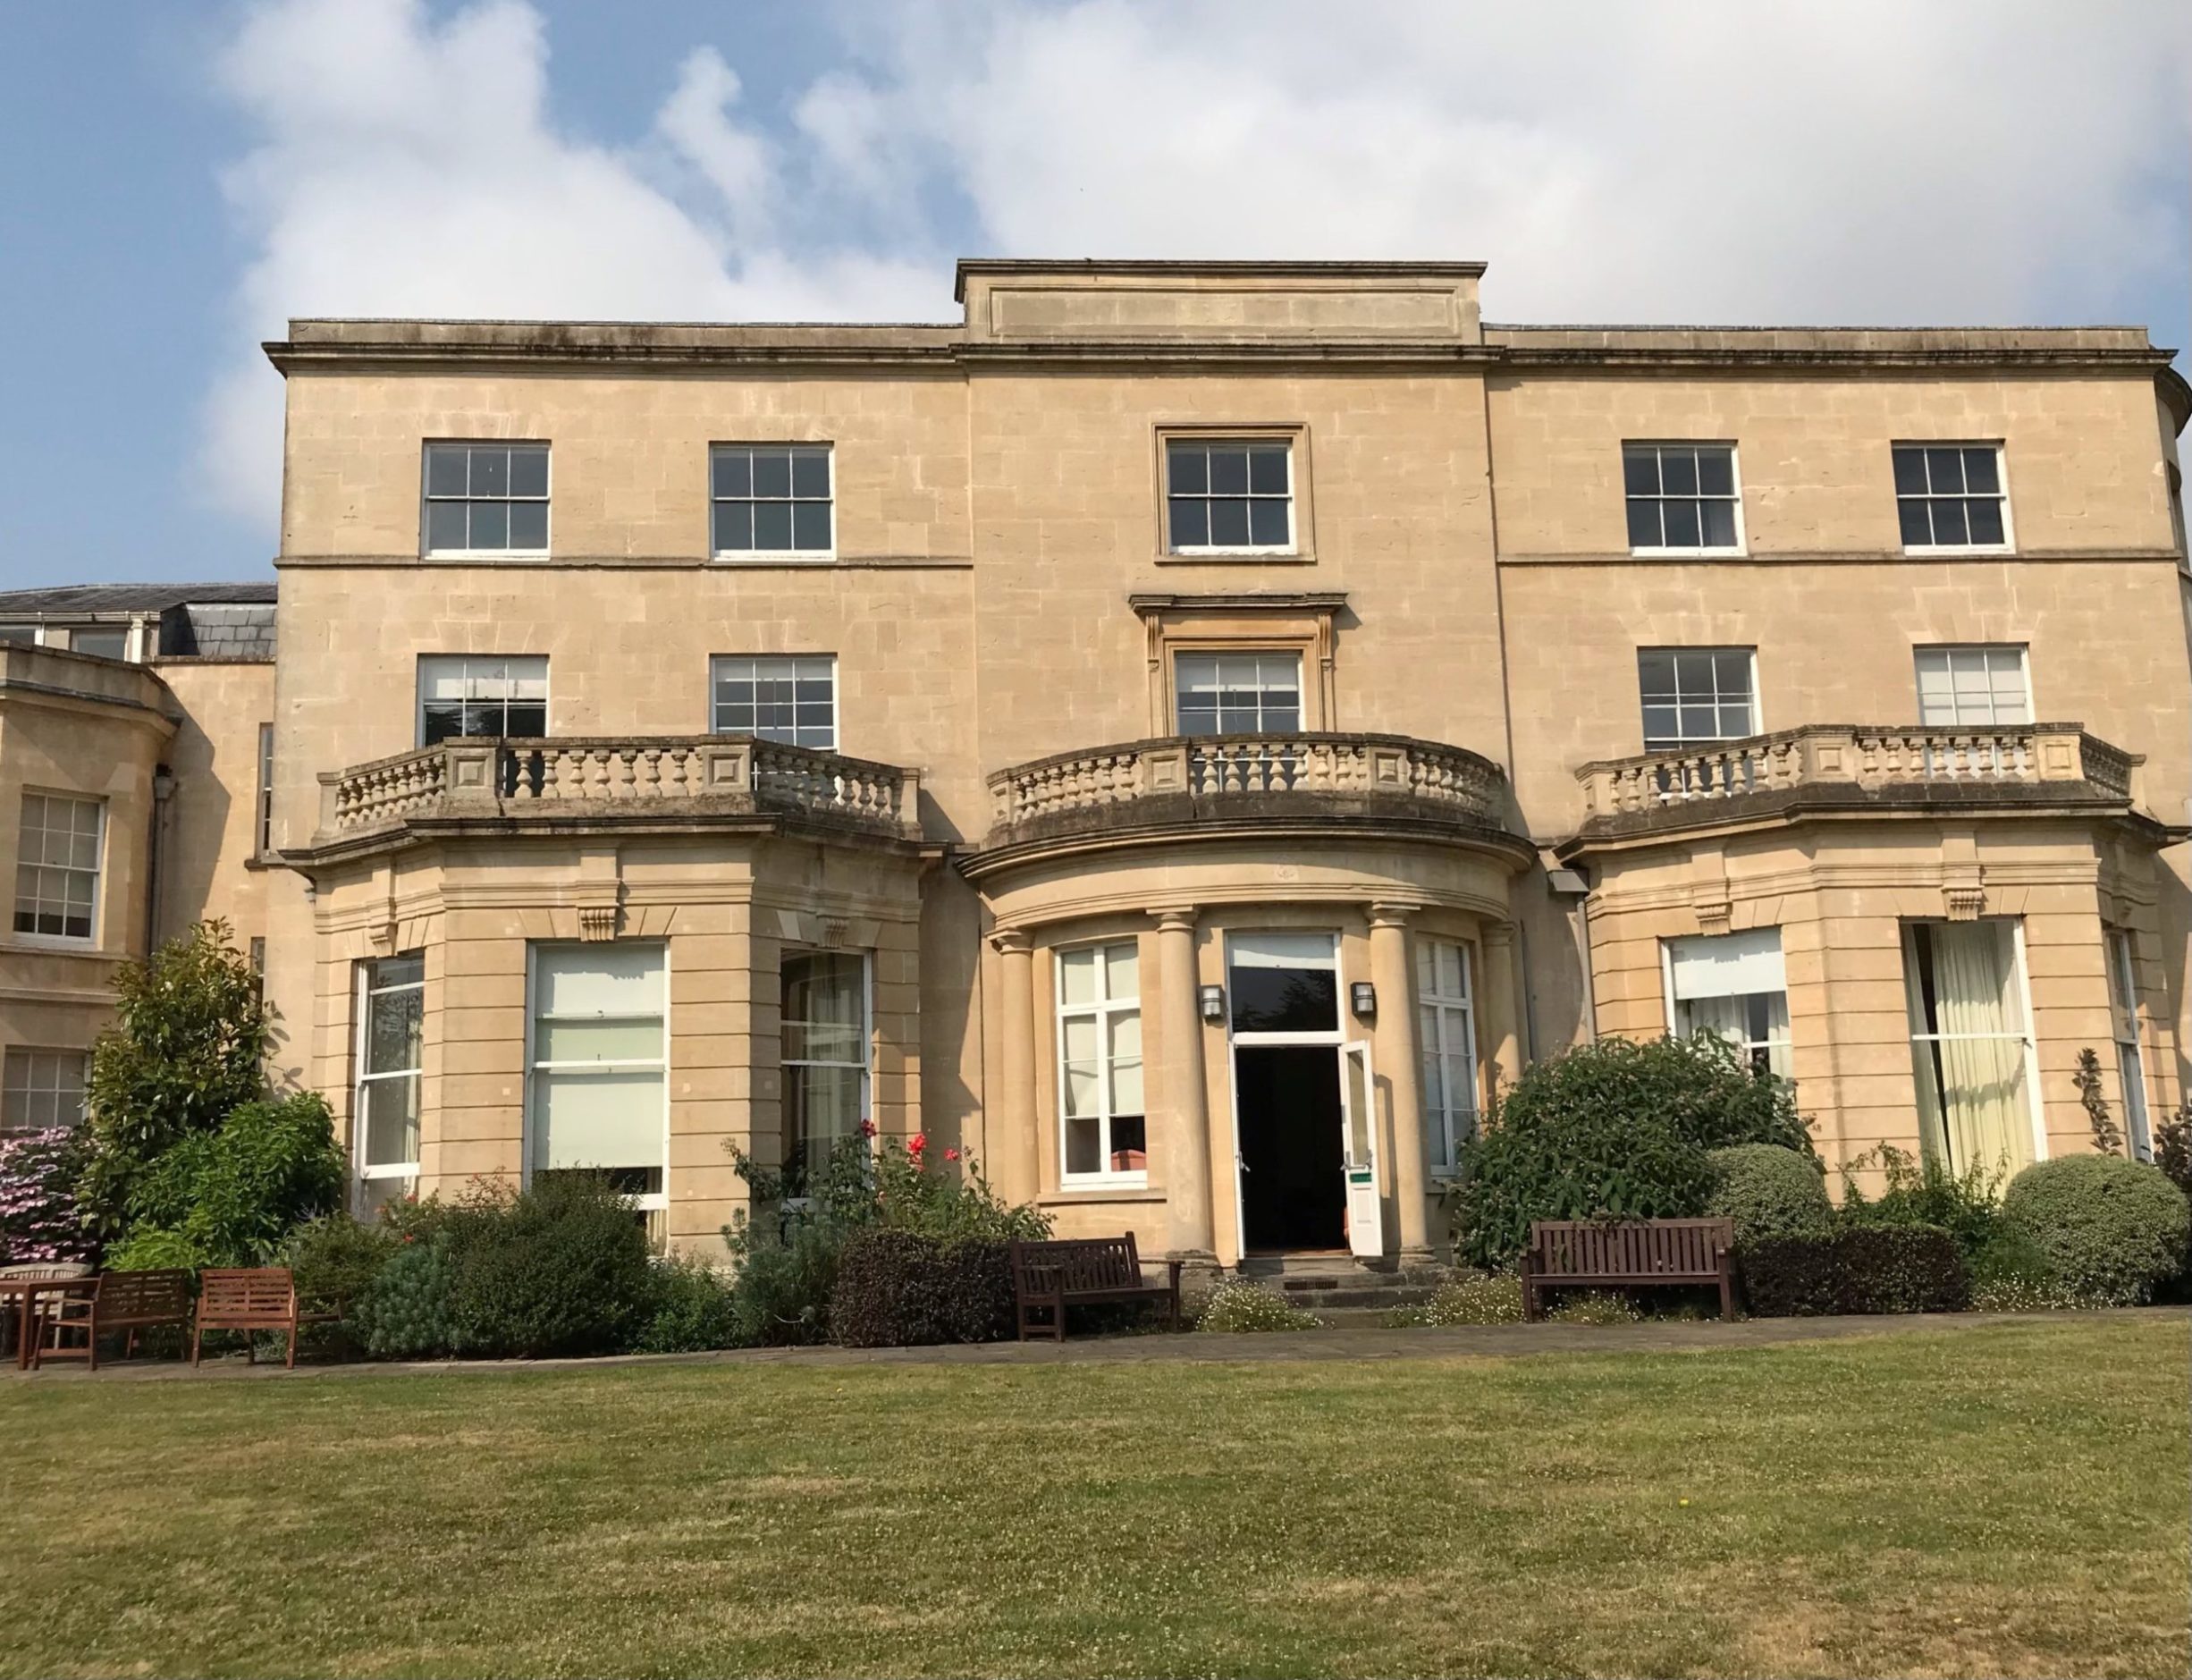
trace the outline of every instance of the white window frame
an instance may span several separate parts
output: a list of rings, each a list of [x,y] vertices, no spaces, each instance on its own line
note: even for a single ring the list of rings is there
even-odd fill
[[[2031,680],[2028,646],[2019,643],[1975,643],[1968,644],[1921,644],[1913,647],[1913,669],[1920,727],[1955,729],[1991,729],[2030,724],[2036,717]],[[1955,681],[1958,661],[1977,658],[1987,678],[1987,708],[1990,713],[1996,710],[1992,680],[1996,663],[2005,656],[2013,654],[2022,693],[2023,717],[2007,719],[1991,715],[1984,720],[1959,717],[1939,721],[1926,716],[1926,667],[1928,657],[1939,657],[1948,680],[1950,703],[1960,713],[1962,709]]]
[[[1901,438],[1891,440],[1890,487],[1894,497],[1898,543],[1904,555],[1919,556],[2014,553],[2016,545],[2006,448],[2002,440]],[[1894,451],[1901,449],[1991,450],[1994,456],[1998,489],[1994,497],[2000,502],[2003,540],[1997,544],[1912,545],[1903,537],[1901,528],[1901,504],[1905,500],[1936,500],[1930,488],[1924,497],[1906,496],[1896,485],[1893,474]],[[1939,499],[1973,500],[1985,498],[1985,492],[1977,496],[1967,491],[1960,496],[1944,495]]]
[[[84,950],[98,946],[104,906],[105,848],[109,830],[107,801],[77,793],[51,790],[36,787],[24,787],[17,807],[18,870],[14,904],[16,914],[21,909],[21,871],[23,867],[58,868],[75,874],[89,873],[92,877],[91,902],[89,914],[89,932],[84,935],[14,930],[13,915],[10,919],[11,939],[22,943],[57,949]],[[22,839],[26,831],[21,800],[31,797],[91,806],[97,815],[94,850],[96,862],[88,872],[72,865],[27,865],[22,857]],[[43,898],[32,902],[42,906]]]
[[[857,1107],[860,1119],[873,1126],[874,1084],[874,989],[875,964],[872,952],[835,950],[821,947],[785,946],[780,952],[778,971],[780,1004],[781,1000],[784,964],[803,958],[851,956],[861,963],[861,976],[858,992],[861,1015],[856,1036],[860,1050]],[[780,1097],[779,1173],[787,1171],[790,1164],[782,1146],[781,1135],[788,1129],[792,1106],[789,1088],[791,1069],[812,1068],[843,1068],[855,1067],[856,1063],[818,1057],[787,1057],[782,1052],[782,1016],[780,1007],[778,1065],[784,1076]],[[812,1197],[803,1195],[784,1197],[784,1207],[801,1211],[812,1206]]]
[[[1286,647],[1178,647],[1172,653],[1172,733],[1190,739],[1212,739],[1238,734],[1286,736],[1302,732],[1306,725],[1305,709],[1307,698],[1303,690],[1305,662],[1301,649]],[[1229,662],[1252,661],[1260,662],[1254,686],[1257,724],[1248,731],[1215,730],[1203,734],[1193,734],[1184,728],[1184,700],[1189,691],[1182,676],[1185,663],[1206,660],[1213,664],[1214,680],[1222,684],[1224,669]],[[1291,730],[1268,728],[1264,719],[1266,695],[1281,691],[1265,684],[1260,663],[1272,659],[1293,663],[1295,723]],[[1225,692],[1222,686],[1210,692]]]
[[[781,744],[807,746],[810,750],[837,752],[840,739],[840,700],[838,679],[838,656],[834,654],[740,654],[711,655],[708,667],[707,725],[709,733],[731,735]],[[830,693],[830,701],[829,743],[817,748],[810,743],[782,742],[778,736],[763,734],[758,727],[751,730],[728,727],[720,716],[718,690],[724,667],[738,663],[755,666],[755,681],[761,681],[760,666],[780,664],[793,667],[789,680],[796,685],[800,680],[796,667],[809,663],[827,663]],[[771,677],[768,680],[785,680],[780,677]]]
[[[1628,504],[1631,500],[1713,502],[1729,501],[1733,506],[1733,538],[1732,545],[1662,545],[1640,546],[1630,542],[1629,552],[1636,556],[1741,558],[1749,555],[1739,450],[1734,442],[1714,439],[1625,439],[1622,443],[1623,533],[1626,538]],[[1726,450],[1729,459],[1732,490],[1730,496],[1709,495],[1672,496],[1662,494],[1648,498],[1631,498],[1627,488],[1627,454],[1630,450]],[[1700,516],[1700,538],[1703,534],[1703,521]]]
[[[0,1059],[0,1137],[21,1136],[52,1128],[80,1125],[83,1116],[89,1059],[89,1051],[29,1045],[8,1045]],[[56,1076],[62,1063],[72,1062],[78,1071],[75,1084],[76,1112],[72,1118],[60,1118],[57,1102],[55,1117],[51,1122],[35,1121],[18,1126],[7,1117],[7,1102],[20,1094],[27,1105],[34,1099],[50,1097],[57,1099],[70,1093],[70,1088],[55,1079],[50,1083],[38,1083],[41,1061],[51,1060]],[[12,1076],[20,1064],[26,1076],[20,1085]]]
[[[804,441],[755,441],[711,443],[707,453],[707,548],[713,561],[729,565],[805,564],[834,561],[838,556],[839,511],[836,505],[835,443]],[[802,503],[812,505],[818,501],[828,510],[830,541],[824,548],[732,549],[717,546],[716,510],[720,502],[780,502],[789,509]],[[754,495],[719,497],[715,492],[715,463],[720,453],[755,450],[818,453],[823,460],[828,491],[822,498],[788,494],[782,498]]]
[[[527,941],[527,951],[525,1054],[526,1075],[521,1147],[522,1183],[529,1186],[534,1178],[538,1119],[538,1076],[562,1070],[656,1070],[661,1076],[662,1102],[661,1138],[662,1192],[630,1195],[634,1208],[649,1215],[650,1232],[659,1229],[669,1205],[670,1156],[670,1030],[673,978],[670,941],[662,939],[592,943],[562,940]],[[662,1039],[662,1054],[658,1057],[548,1062],[537,1059],[537,1030],[542,1017],[539,1006],[540,952],[546,948],[608,950],[619,944],[650,945],[661,950],[662,984],[660,1015]],[[569,1018],[592,1021],[650,1019],[654,1017],[593,1015]]]
[[[552,660],[545,654],[419,654],[415,674],[415,747],[426,746],[427,679],[431,666],[453,664],[467,667],[473,663],[508,665],[519,661],[539,661],[544,736],[552,733]],[[517,737],[451,736],[443,738],[446,741],[489,741],[498,739],[525,739]],[[507,693],[501,698],[506,713],[511,697]],[[461,673],[468,680],[471,674],[468,669]],[[505,680],[512,680],[505,671]]]
[[[1480,1065],[1474,1004],[1474,953],[1469,941],[1434,935],[1418,935],[1414,966],[1421,1058],[1438,1063],[1440,1089],[1449,1100],[1433,1103],[1428,1081],[1421,1083],[1425,1116],[1435,1120],[1434,1138],[1441,1151],[1432,1164],[1433,1176],[1451,1175],[1458,1167],[1458,1149],[1466,1137],[1474,1137],[1481,1126]],[[1458,995],[1437,991],[1439,966],[1436,953],[1443,949],[1455,953],[1461,985]],[[1445,1076],[1447,1066],[1457,1059],[1465,1068],[1468,1105],[1464,1110],[1451,1102],[1454,1084]]]
[[[1109,1165],[1115,1152],[1114,1120],[1131,1117],[1113,1112],[1113,1064],[1121,1059],[1115,1051],[1117,1017],[1132,1013],[1141,1031],[1141,1061],[1143,1085],[1143,1153],[1146,1163],[1150,1139],[1148,1040],[1142,1000],[1143,962],[1139,941],[1130,936],[1054,948],[1052,970],[1056,1008],[1054,1028],[1059,1186],[1063,1188],[1142,1187],[1148,1184],[1148,1169],[1114,1169]],[[1079,1017],[1095,1021],[1099,1050],[1097,1078],[1099,1160],[1107,1164],[1093,1172],[1070,1171],[1067,1129],[1072,1119],[1091,1118],[1068,1114],[1066,1024]],[[1067,1003],[1065,979],[1066,957],[1081,951],[1096,952],[1092,968],[1101,995],[1089,1002]],[[1110,997],[1108,952],[1123,945],[1134,950],[1136,991],[1131,1000]]]
[[[1252,555],[1291,556],[1299,553],[1299,491],[1294,437],[1240,435],[1166,435],[1162,439],[1162,552],[1167,554],[1222,556]],[[1283,502],[1286,515],[1286,535],[1282,544],[1174,545],[1172,535],[1172,453],[1175,449],[1201,449],[1206,455],[1206,488],[1201,492],[1181,492],[1185,499],[1201,500],[1207,505],[1210,501]],[[1239,496],[1213,494],[1207,487],[1207,459],[1210,450],[1277,451],[1285,457],[1288,482],[1284,497],[1245,490]]]
[[[549,557],[552,545],[554,451],[551,441],[538,438],[423,438],[420,455],[419,553],[423,559],[475,559],[486,561],[507,560],[540,560]],[[465,496],[461,498],[435,496],[429,494],[430,454],[434,448],[519,449],[539,449],[546,458],[547,485],[542,496]],[[440,548],[431,545],[430,507],[434,502],[540,502],[544,511],[545,530],[543,544],[539,548]]]
[[[262,859],[271,857],[274,850],[272,840],[274,798],[273,772],[274,726],[272,722],[262,722],[257,726],[258,737],[257,772],[254,806],[254,856]]]
[[[1682,752],[1698,747],[1752,738],[1766,732],[1756,647],[1735,645],[1689,646],[1652,645],[1636,648],[1640,727],[1645,753]],[[1721,702],[1717,687],[1718,660],[1723,655],[1741,654],[1747,661],[1750,729],[1742,735],[1691,736],[1679,731],[1683,692],[1681,684],[1681,655],[1707,655],[1713,660],[1714,685],[1711,702],[1716,732]],[[1646,655],[1658,654],[1674,655],[1674,699],[1678,733],[1655,745],[1645,720],[1648,708],[1654,703],[1647,697],[1644,684],[1643,662]]]
[[[424,1135],[423,1069],[425,1040],[423,1009],[426,987],[423,951],[397,952],[395,959],[419,958],[420,979],[394,985],[375,985],[375,972],[383,959],[365,959],[355,964],[356,1023],[352,1102],[352,1158],[354,1179],[360,1187],[359,1203],[367,1202],[362,1186],[384,1179],[416,1180],[419,1172],[419,1159],[375,1166],[367,1164],[368,1119],[367,1087],[374,1084],[409,1079],[417,1082],[421,1145]],[[417,992],[423,1005],[418,1065],[413,1068],[369,1072],[373,999],[406,992]]]
[[[1780,997],[1780,1020],[1778,1034],[1770,1023],[1764,1037],[1752,1036],[1746,1018],[1744,1037],[1728,1041],[1748,1066],[1756,1067],[1762,1054],[1769,1072],[1792,1084],[1793,1038],[1785,969],[1785,951],[1778,927],[1715,935],[1693,935],[1660,940],[1665,1018],[1669,1035],[1683,1036],[1714,1028],[1688,1021],[1684,1005],[1703,1000],[1703,996],[1679,996],[1676,974],[1677,958],[1682,948],[1724,941],[1745,941],[1762,947],[1760,934],[1770,932],[1774,936],[1774,958],[1782,974],[1779,988],[1762,987],[1744,992],[1724,992],[1710,995],[1743,999]],[[1785,1073],[1772,1066],[1776,1051],[1792,1070]]]
[[[2127,1151],[2133,1159],[2150,1161],[2154,1159],[2151,1117],[2145,1081],[2143,1047],[2140,1040],[2136,934],[2129,928],[2104,924],[2103,930],[2109,981],[2112,1027],[2125,1113],[2123,1129]]]

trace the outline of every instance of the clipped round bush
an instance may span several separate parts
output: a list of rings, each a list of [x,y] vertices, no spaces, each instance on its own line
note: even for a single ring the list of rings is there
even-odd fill
[[[1481,1135],[1464,1147],[1453,1203],[1457,1241],[1471,1264],[1505,1271],[1526,1248],[1530,1221],[1558,1219],[1689,1217],[1702,1213],[1716,1180],[1707,1152],[1742,1144],[1772,1144],[1808,1155],[1811,1141],[1787,1084],[1750,1068],[1724,1040],[1708,1034],[1643,1043],[1611,1036],[1530,1065],[1511,1088]]]
[[[1834,1211],[1817,1158],[1775,1144],[1748,1144],[1716,1149],[1707,1154],[1715,1182],[1704,1210],[1706,1214],[1733,1220],[1735,1241],[1740,1245],[1764,1238],[1823,1233],[1833,1225]]]
[[[394,1250],[352,1310],[350,1323],[370,1354],[378,1357],[400,1359],[448,1358],[455,1350],[455,1332],[449,1305],[456,1271],[447,1242],[400,1237]]]
[[[2095,1153],[2056,1158],[2027,1167],[2011,1180],[2002,1203],[2002,1223],[2029,1238],[2051,1264],[2059,1281],[2079,1296],[2110,1304],[2133,1304],[2150,1299],[2155,1288],[2181,1273],[2192,1233],[2192,1204],[2162,1171],[2148,1164]]]
[[[459,1353],[490,1356],[575,1356],[623,1351],[645,1323],[656,1296],[653,1264],[645,1230],[628,1199],[592,1172],[543,1174],[499,1216],[482,1219],[453,1250],[456,1270],[449,1306]]]
[[[1319,1328],[1322,1322],[1314,1315],[1292,1306],[1277,1293],[1260,1285],[1237,1279],[1227,1279],[1220,1282],[1201,1304],[1196,1318],[1197,1330],[1224,1334],[1300,1330]]]

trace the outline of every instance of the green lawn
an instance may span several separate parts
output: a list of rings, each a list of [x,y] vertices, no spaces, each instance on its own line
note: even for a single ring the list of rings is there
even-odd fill
[[[0,1383],[8,1496],[0,1505],[0,1670],[12,1674],[1668,1674],[2184,1675],[2191,1668],[2187,1321],[2148,1314],[1706,1352],[1320,1363],[829,1367],[726,1363],[449,1376],[137,1382],[58,1377]]]

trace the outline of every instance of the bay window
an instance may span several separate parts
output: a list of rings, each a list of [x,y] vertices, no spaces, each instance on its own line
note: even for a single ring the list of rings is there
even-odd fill
[[[533,945],[531,998],[532,1034],[528,1100],[528,1166],[531,1175],[576,1169],[597,1170],[647,1211],[666,1209],[667,1121],[667,948],[657,941]]]

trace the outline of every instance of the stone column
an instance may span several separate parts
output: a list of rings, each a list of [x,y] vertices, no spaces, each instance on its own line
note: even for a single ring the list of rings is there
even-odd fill
[[[1035,1068],[1036,1034],[1033,1016],[1033,952],[1028,933],[1018,928],[999,928],[989,937],[1000,959],[1000,982],[998,1010],[1002,1087],[989,1107],[991,1119],[984,1130],[988,1158],[982,1164],[993,1187],[1008,1203],[1033,1202],[1039,1190],[1039,1152],[1036,1133]]]
[[[1392,1187],[1397,1215],[1399,1256],[1404,1264],[1424,1262],[1431,1256],[1428,1213],[1429,1180],[1420,1075],[1420,1052],[1405,907],[1373,903],[1369,909],[1370,973],[1378,1000],[1380,1066],[1389,1094],[1392,1119]]]
[[[1168,1224],[1172,1257],[1215,1263],[1214,1228],[1210,1176],[1210,1153],[1196,955],[1197,910],[1191,907],[1152,910],[1159,930],[1158,993],[1160,1043],[1165,1059],[1161,1089],[1168,1115],[1161,1157],[1168,1204]]]
[[[1495,1067],[1499,1082],[1510,1085],[1521,1072],[1513,924],[1504,922],[1486,923],[1481,933],[1485,972],[1481,983],[1482,1056]]]

